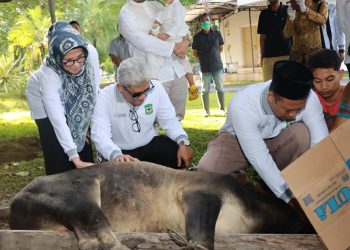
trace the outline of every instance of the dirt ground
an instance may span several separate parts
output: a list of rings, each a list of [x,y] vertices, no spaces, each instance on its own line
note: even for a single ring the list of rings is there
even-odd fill
[[[16,139],[0,139],[0,166],[6,163],[12,162],[16,162],[20,161],[25,160],[25,161],[34,159],[41,155],[41,150],[40,139],[37,137],[24,137]]]
[[[15,162],[24,161],[28,161],[36,158],[42,155],[40,140],[38,137],[24,137],[17,139],[0,139],[0,171],[3,171],[10,166]],[[0,207],[7,206],[10,200],[16,192],[15,190],[11,190],[14,192],[6,192],[6,194],[2,195],[3,199],[0,202]],[[0,229],[8,229],[8,225],[0,220]],[[13,176],[14,179],[17,176]]]

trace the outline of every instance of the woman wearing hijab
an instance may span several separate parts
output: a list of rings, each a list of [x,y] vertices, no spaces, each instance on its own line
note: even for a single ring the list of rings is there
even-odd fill
[[[63,172],[77,168],[83,168],[92,165],[93,159],[92,147],[88,133],[91,117],[95,104],[97,94],[99,90],[99,62],[97,54],[93,51],[92,46],[83,40],[78,32],[69,23],[58,21],[51,26],[48,32],[48,53],[40,68],[31,77],[28,84],[26,93],[32,116],[36,123],[38,128],[45,162],[45,170],[47,175]]]

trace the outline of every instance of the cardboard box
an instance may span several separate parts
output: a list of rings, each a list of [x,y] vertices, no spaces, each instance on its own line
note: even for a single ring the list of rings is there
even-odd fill
[[[333,250],[342,250],[350,248],[350,120],[349,120],[333,132],[326,138],[310,149],[295,161],[282,171],[282,175],[286,180],[290,188],[323,242],[328,249]]]

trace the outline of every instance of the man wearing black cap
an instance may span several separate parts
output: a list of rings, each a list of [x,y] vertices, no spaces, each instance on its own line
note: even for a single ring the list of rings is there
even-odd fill
[[[209,141],[207,152],[202,157],[198,166],[200,170],[228,174],[235,174],[250,163],[274,194],[288,203],[293,196],[280,172],[309,148],[319,142],[329,134],[323,115],[320,103],[316,95],[311,89],[313,77],[310,71],[299,63],[291,61],[280,61],[274,64],[272,81],[252,85],[237,93],[230,102],[228,108],[228,116],[218,135]]]

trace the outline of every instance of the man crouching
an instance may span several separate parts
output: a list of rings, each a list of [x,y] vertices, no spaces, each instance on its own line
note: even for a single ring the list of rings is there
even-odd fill
[[[146,63],[142,58],[136,57],[124,60],[119,66],[117,74],[117,83],[104,88],[99,95],[94,113],[92,119],[92,138],[100,155],[107,160],[119,162],[141,160],[155,163],[173,168],[189,167],[192,157],[192,152],[188,138],[176,116],[174,108],[170,101],[168,96],[162,85],[156,81],[148,78]],[[157,136],[153,125],[156,119],[166,135]]]

